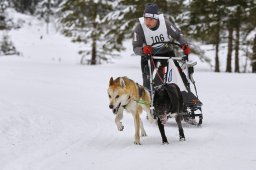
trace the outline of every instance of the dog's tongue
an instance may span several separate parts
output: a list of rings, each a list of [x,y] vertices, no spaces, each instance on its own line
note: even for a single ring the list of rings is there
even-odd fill
[[[167,123],[167,116],[168,115],[164,114],[159,116],[160,120],[163,125]]]

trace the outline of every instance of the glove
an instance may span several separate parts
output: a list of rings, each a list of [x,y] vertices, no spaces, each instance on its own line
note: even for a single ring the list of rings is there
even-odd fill
[[[142,50],[145,55],[151,55],[153,51],[153,47],[149,45],[147,45],[143,47]]]
[[[187,44],[183,44],[181,48],[182,48],[185,55],[191,54],[190,53],[190,49]]]

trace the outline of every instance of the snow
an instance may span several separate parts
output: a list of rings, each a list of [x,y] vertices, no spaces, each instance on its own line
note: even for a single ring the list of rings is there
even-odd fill
[[[114,122],[114,115],[108,107],[108,101],[107,88],[110,77],[127,76],[141,84],[140,57],[132,55],[131,42],[126,41],[127,50],[123,52],[121,59],[116,59],[114,63],[92,66],[79,65],[79,56],[77,52],[81,45],[72,44],[69,39],[52,31],[47,36],[44,25],[35,24],[33,19],[30,25],[26,25],[22,29],[9,32],[14,44],[23,56],[0,56],[0,63],[0,166],[0,170],[98,170],[102,169],[109,170],[118,169],[129,170],[133,169],[150,170],[174,169],[179,170],[196,170],[200,169],[211,170],[242,170],[256,170],[256,138],[255,134],[256,124],[255,112],[256,108],[256,78],[254,74],[240,74],[214,73],[206,69],[206,65],[198,61],[194,76],[196,83],[199,97],[204,104],[203,109],[204,118],[202,127],[197,127],[183,123],[186,141],[179,141],[178,130],[173,119],[169,120],[166,126],[166,134],[170,144],[162,145],[159,131],[157,125],[148,123],[143,113],[142,118],[148,136],[141,139],[142,145],[134,145],[134,128],[132,116],[128,114],[124,115],[123,123],[125,127],[123,132],[118,131]]]

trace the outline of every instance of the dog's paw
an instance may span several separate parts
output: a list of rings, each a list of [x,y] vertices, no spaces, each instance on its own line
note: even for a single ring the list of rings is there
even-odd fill
[[[119,131],[123,131],[124,130],[124,126],[122,125],[121,125],[117,127]]]
[[[167,140],[166,141],[162,141],[163,146],[164,145],[168,145],[169,143]]]
[[[147,136],[146,132],[141,132],[141,136],[143,137]]]
[[[180,137],[180,141],[185,141],[185,137]]]
[[[141,145],[141,143],[137,141],[134,141],[134,144],[137,145]]]

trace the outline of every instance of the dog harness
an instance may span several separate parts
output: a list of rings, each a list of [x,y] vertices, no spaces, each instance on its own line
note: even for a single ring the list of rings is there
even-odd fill
[[[145,89],[144,88],[144,87],[137,83],[136,84],[138,88],[139,95],[139,99],[138,100],[132,99],[138,103],[146,105],[150,105],[150,103],[145,102],[147,101],[142,100],[142,96]]]
[[[130,95],[129,95],[127,104],[121,106],[125,109],[128,104],[129,104],[131,99],[138,103],[146,105],[150,105],[151,104],[147,102],[142,99],[142,96],[145,89],[144,88],[144,87],[137,83],[136,84],[138,88],[139,95],[139,99],[137,100],[133,98],[132,99]]]

